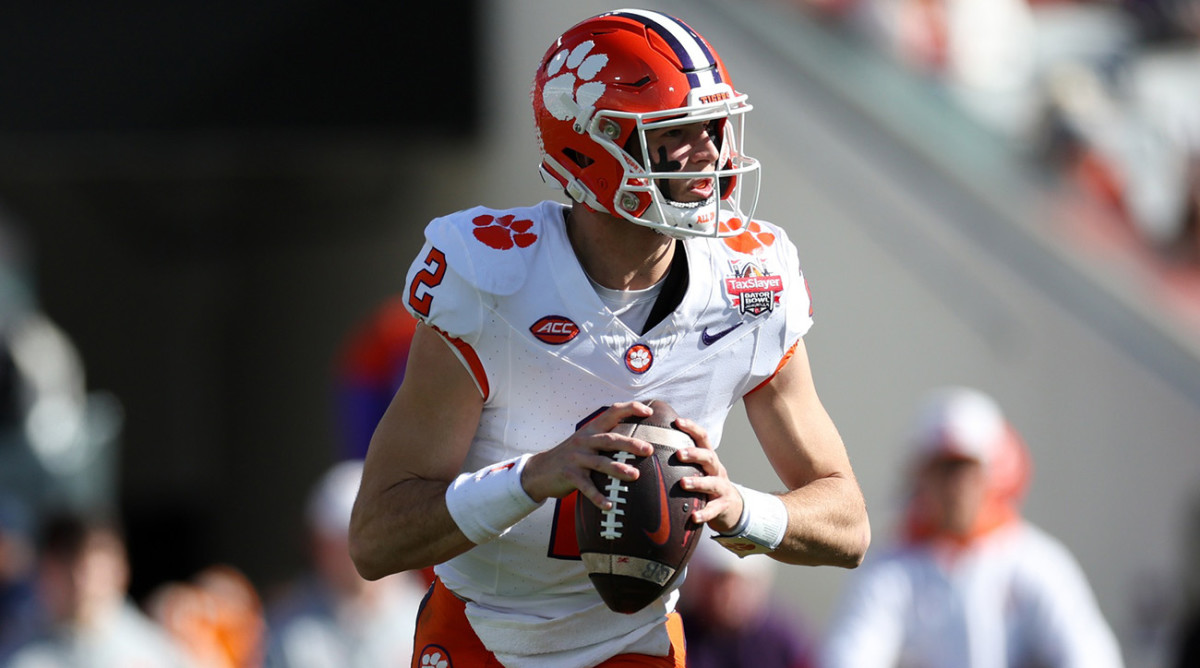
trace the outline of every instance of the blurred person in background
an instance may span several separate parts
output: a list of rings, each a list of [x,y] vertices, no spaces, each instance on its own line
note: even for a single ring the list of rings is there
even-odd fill
[[[684,620],[688,668],[811,668],[815,665],[814,646],[799,612],[788,607],[776,594],[775,585],[778,562],[760,555],[739,557],[706,537],[701,541],[689,565],[687,578],[682,587],[679,606]]]
[[[364,459],[374,431],[403,380],[411,344],[419,321],[405,307],[406,295],[395,295],[387,298],[372,311],[365,320],[352,329],[339,349],[335,363],[335,397],[336,421],[340,438],[337,459]],[[431,585],[435,577],[431,566],[418,570],[425,586]]]
[[[968,117],[1024,154],[1064,177],[1069,197],[1079,187],[1130,228],[1134,240],[1153,248],[1160,259],[1195,265],[1200,258],[1200,0],[794,0],[817,17],[845,25],[902,66],[936,82]]]
[[[16,497],[0,489],[0,656],[4,655],[6,647],[28,632],[34,614],[36,602],[35,581],[35,551],[33,539],[32,515],[26,504]]]
[[[409,665],[413,651],[413,631],[425,586],[416,573],[400,573],[375,581],[367,581],[359,575],[349,555],[348,536],[351,511],[362,476],[362,463],[358,460],[347,460],[334,465],[320,479],[311,492],[305,516],[311,550],[312,572],[279,599],[272,602],[268,609],[269,645],[266,665],[270,668],[368,668]]]
[[[1100,68],[1125,52],[1135,36],[1132,20],[1116,5],[1106,0],[798,0],[800,4],[825,16],[829,6],[851,5],[851,10],[839,9],[836,14],[886,55],[909,70],[937,82],[958,107],[982,127],[1022,149],[1039,148],[1048,100],[1047,80],[1051,73],[1066,63]]]
[[[335,366],[335,392],[336,416],[342,450],[338,459],[364,459],[375,428],[403,379],[410,345],[418,322],[404,306],[405,296],[391,296],[375,308],[362,323],[353,328],[339,350]]]
[[[1078,182],[1127,222],[1140,239],[1167,258],[1199,262],[1197,226],[1200,221],[1200,3],[1196,0],[1126,0],[1127,13],[1136,19],[1137,41],[1121,60],[1105,68],[1065,67],[1054,73],[1050,85],[1053,106],[1072,145],[1067,165]]]
[[[0,658],[0,665],[12,668],[189,668],[193,665],[165,631],[140,610],[128,597],[129,568],[124,541],[119,529],[112,523],[72,513],[55,513],[48,516],[39,531],[37,569],[38,612],[33,631],[7,656]]]
[[[1028,454],[1022,441],[992,398],[972,388],[947,388],[932,393],[919,411],[911,441],[911,495],[901,542],[890,550],[875,555],[851,576],[822,648],[821,668],[891,668],[911,665],[926,668],[1010,668],[1033,666],[1052,668],[1119,668],[1124,664],[1115,636],[1102,615],[1081,567],[1063,544],[1021,517],[1019,506],[1031,474]]]
[[[263,664],[265,625],[261,600],[253,584],[237,569],[226,564],[214,564],[203,569],[188,582],[167,582],[157,587],[147,598],[147,608],[151,616],[176,640],[198,668],[260,668]]]

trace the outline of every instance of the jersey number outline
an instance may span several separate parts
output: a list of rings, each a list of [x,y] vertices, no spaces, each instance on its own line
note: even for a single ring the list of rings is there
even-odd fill
[[[554,559],[569,560],[577,561],[582,559],[576,536],[576,503],[590,503],[590,501],[580,498],[580,492],[576,490],[556,501],[547,553],[547,557]],[[611,406],[604,406],[597,409],[576,424],[576,431],[609,408]]]
[[[581,501],[579,491],[575,490],[566,496],[556,500],[547,555],[547,557],[554,559],[578,561],[582,559],[576,536],[576,503],[589,503],[586,499]]]
[[[431,290],[439,285],[444,279],[447,266],[444,253],[435,247],[431,247],[424,261],[425,268],[416,273],[409,287],[408,302],[410,307],[417,313],[424,317],[429,317],[433,297]]]

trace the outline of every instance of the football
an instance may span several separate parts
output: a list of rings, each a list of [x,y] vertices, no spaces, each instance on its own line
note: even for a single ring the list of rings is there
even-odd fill
[[[693,446],[693,439],[673,425],[678,416],[667,402],[655,400],[647,404],[655,412],[647,418],[629,418],[612,431],[645,440],[654,446],[654,456],[637,457],[625,452],[612,453],[613,457],[638,468],[640,474],[634,482],[624,482],[598,472],[592,474],[593,481],[612,503],[610,510],[602,510],[582,498],[576,505],[576,535],[582,559],[594,586],[608,607],[617,612],[629,614],[639,611],[663,595],[683,570],[703,533],[702,526],[690,521],[691,512],[705,505],[706,495],[684,491],[678,482],[684,477],[704,475],[700,466],[680,462],[676,453],[680,448]]]

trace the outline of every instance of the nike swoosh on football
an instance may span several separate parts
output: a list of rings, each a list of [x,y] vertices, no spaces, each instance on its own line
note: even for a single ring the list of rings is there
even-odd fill
[[[702,332],[702,343],[707,346],[711,345],[737,328],[741,326],[744,322],[739,322],[723,330],[712,334],[707,331],[707,327],[706,326]]]
[[[669,511],[669,503],[666,486],[658,459],[656,455],[651,455],[651,460],[659,481],[659,526],[653,531],[643,530],[651,541],[657,545],[664,545],[670,537],[671,531]]]

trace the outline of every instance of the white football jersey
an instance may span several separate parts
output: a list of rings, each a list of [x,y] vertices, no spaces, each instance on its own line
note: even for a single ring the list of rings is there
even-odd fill
[[[619,401],[661,399],[705,428],[714,444],[719,443],[726,416],[737,400],[773,375],[812,323],[810,300],[793,245],[779,227],[753,221],[744,234],[728,239],[693,238],[685,241],[688,283],[680,305],[645,333],[634,332],[604,306],[576,258],[566,234],[564,204],[545,202],[533,207],[505,210],[476,208],[433,220],[426,229],[426,243],[407,275],[407,304],[414,315],[449,337],[485,399],[482,418],[462,471],[474,471],[501,460],[554,447],[600,410]],[[452,591],[468,601],[468,616],[481,639],[502,661],[526,666],[587,666],[624,651],[666,655],[669,644],[661,623],[674,604],[675,592],[639,613],[624,615],[608,611],[592,587],[575,546],[573,496],[566,500],[551,499],[500,537],[435,567],[438,575]]]

